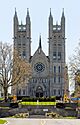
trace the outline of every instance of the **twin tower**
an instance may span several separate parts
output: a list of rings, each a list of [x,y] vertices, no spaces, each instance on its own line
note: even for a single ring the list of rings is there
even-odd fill
[[[16,10],[15,9],[14,22],[14,48],[16,48],[17,49],[19,54],[21,57],[26,59],[32,66],[32,78],[30,82],[27,87],[21,88],[18,87],[16,90],[20,92],[16,92],[20,95],[23,96],[40,97],[45,96],[43,97],[52,96],[61,96],[63,97],[65,91],[65,87],[66,86],[66,90],[68,90],[68,83],[66,83],[65,80],[64,74],[65,72],[65,21],[64,10],[63,10],[61,18],[61,22],[59,26],[58,23],[54,24],[53,19],[53,17],[51,13],[51,8],[50,11],[48,26],[48,41],[49,45],[48,50],[48,56],[46,56],[42,49],[41,42],[41,36],[39,42],[39,46],[37,50],[35,52],[33,56],[31,56],[31,23],[30,18],[29,11],[27,8],[26,24],[24,26],[21,21],[21,24],[19,24],[18,18]],[[16,94],[15,92],[14,94]]]
[[[29,62],[29,60],[31,56],[31,24],[29,12],[29,9],[27,9],[26,23],[24,26],[21,21],[21,24],[19,24],[17,13],[15,8],[14,23],[14,46],[18,48],[19,54],[20,52],[21,56],[25,56],[25,57]],[[51,46],[53,45],[51,45],[54,38],[54,42],[59,39],[59,43],[60,42],[62,38],[62,41],[66,40],[65,39],[65,21],[64,10],[63,10],[61,19],[61,23],[59,26],[56,22],[56,25],[53,24],[53,18],[51,13],[51,9],[50,8],[49,23],[48,22],[49,26],[48,24],[49,30],[48,34],[49,42],[49,59],[50,57],[50,51],[52,50]],[[24,46],[26,46],[26,50],[25,51]],[[64,57],[64,61],[65,61],[65,57]],[[62,55],[65,56],[65,52],[64,55]]]

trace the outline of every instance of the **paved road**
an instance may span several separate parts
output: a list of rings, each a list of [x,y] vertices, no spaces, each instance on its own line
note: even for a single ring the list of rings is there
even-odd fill
[[[71,120],[67,119],[22,119],[16,118],[18,119],[10,118],[6,118],[7,122],[8,121],[7,125],[80,125],[80,120],[78,119],[69,119]]]

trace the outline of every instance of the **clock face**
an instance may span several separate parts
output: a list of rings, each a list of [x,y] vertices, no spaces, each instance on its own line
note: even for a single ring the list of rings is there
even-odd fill
[[[39,62],[38,64],[37,62],[34,66],[35,71],[39,72],[43,72],[45,68],[45,65],[43,63]]]

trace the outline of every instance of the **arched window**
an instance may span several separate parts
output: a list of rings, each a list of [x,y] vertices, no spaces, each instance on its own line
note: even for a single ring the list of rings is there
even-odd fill
[[[18,92],[19,95],[21,95],[21,89],[19,89]]]
[[[61,52],[58,52],[58,60],[61,60]]]
[[[58,78],[58,82],[60,83],[60,75]]]
[[[56,83],[56,76],[54,76],[54,83]]]
[[[56,66],[54,66],[54,73],[56,73]]]
[[[61,70],[60,65],[58,68],[58,71],[60,74]]]
[[[26,55],[25,49],[23,52],[23,57],[27,56]]]
[[[58,95],[60,95],[60,88],[58,91]]]
[[[54,89],[54,95],[56,95],[56,89]]]
[[[53,52],[53,60],[56,60],[56,52]]]
[[[23,95],[25,95],[25,90],[23,90]]]

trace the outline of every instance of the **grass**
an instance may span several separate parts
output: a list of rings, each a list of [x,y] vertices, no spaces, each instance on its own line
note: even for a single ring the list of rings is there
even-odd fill
[[[0,98],[0,100],[4,100],[4,98]]]
[[[5,106],[0,106],[0,109],[11,109],[7,106],[3,107]]]
[[[25,105],[54,105],[55,107],[56,103],[57,102],[22,102],[18,104]]]
[[[76,119],[76,117],[66,116],[68,117],[62,117],[65,119]]]
[[[0,119],[0,124],[3,124],[7,122],[8,121]]]
[[[74,109],[71,107],[65,107],[65,109]]]
[[[78,103],[79,108],[80,107],[80,103]]]

